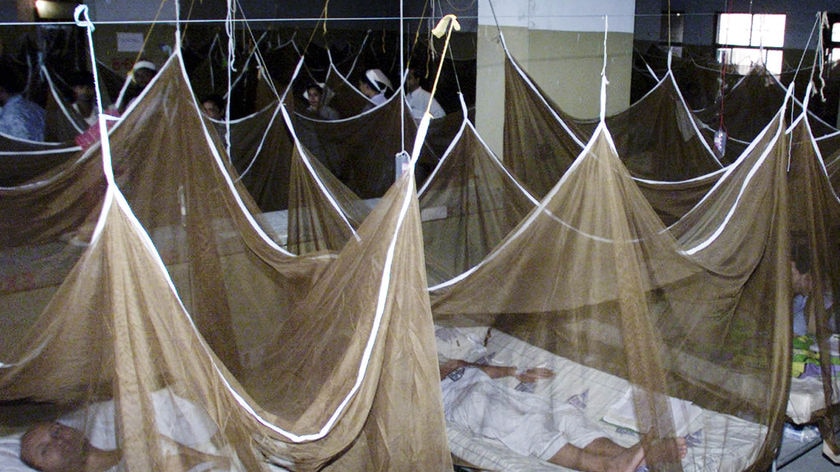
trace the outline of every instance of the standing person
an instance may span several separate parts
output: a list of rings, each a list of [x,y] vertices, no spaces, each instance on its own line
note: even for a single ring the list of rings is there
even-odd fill
[[[337,120],[341,118],[339,113],[327,104],[329,96],[325,91],[324,87],[315,83],[310,83],[303,95],[308,102],[308,106],[304,112],[304,115],[317,119],[326,120]]]
[[[367,107],[364,111],[371,109],[386,102],[388,98],[386,93],[393,90],[390,80],[387,77],[380,69],[370,69],[366,71],[364,76],[360,78],[358,83],[359,89],[370,101],[371,105]]]
[[[35,103],[22,96],[24,85],[20,77],[13,68],[3,63],[0,67],[0,111],[0,133],[15,137],[32,141],[44,141],[45,117],[45,110]]]
[[[406,88],[405,99],[413,118],[418,122],[422,119],[427,107],[429,107],[429,111],[432,118],[442,118],[446,113],[437,100],[431,94],[420,85],[420,76],[415,68],[409,68],[406,80]]]

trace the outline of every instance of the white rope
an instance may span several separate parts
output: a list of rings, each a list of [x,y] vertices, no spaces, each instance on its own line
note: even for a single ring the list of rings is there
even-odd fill
[[[819,72],[818,76],[820,81],[819,90],[821,100],[825,103],[826,99],[824,93],[826,85],[824,77],[825,56],[823,52],[825,47],[822,33],[818,37],[817,55],[819,63]],[[820,17],[820,30],[830,27],[827,11],[817,15]]]
[[[445,41],[435,78],[430,93],[430,97],[419,125],[411,156],[411,162],[410,167],[413,168],[419,156],[423,142],[427,133],[430,121],[432,117],[430,113],[431,105],[435,95],[441,72],[446,52],[449,46],[452,30],[460,30],[460,26],[455,15],[447,14],[439,22],[432,32],[435,36],[439,38],[446,35]]]
[[[604,19],[605,27],[603,44],[604,52],[603,64],[601,74],[600,108],[600,121],[604,122],[606,117],[606,87],[609,83],[606,75],[607,61],[607,44],[608,22],[608,16],[604,15]]]
[[[104,173],[109,186],[115,185],[112,164],[108,131],[107,120],[113,118],[103,112],[102,105],[102,96],[99,76],[96,64],[96,56],[93,39],[94,24],[90,20],[88,14],[88,6],[81,4],[75,8],[74,13],[75,24],[87,30],[90,57],[92,66],[92,71],[97,102],[98,121]]]
[[[406,149],[405,128],[405,110],[406,106],[405,91],[405,84],[407,76],[407,72],[405,69],[404,44],[405,40],[404,35],[404,22],[403,18],[404,14],[404,1],[402,0],[400,2],[399,40],[400,52],[400,75],[402,82],[399,88],[400,100],[400,121],[401,139],[400,143],[402,152]]]

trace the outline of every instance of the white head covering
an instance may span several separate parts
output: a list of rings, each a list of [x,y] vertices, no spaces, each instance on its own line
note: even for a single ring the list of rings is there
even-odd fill
[[[149,69],[153,71],[157,71],[157,67],[156,66],[153,62],[145,60],[141,60],[141,61],[136,62],[132,68],[132,71],[136,71],[139,69]]]
[[[385,74],[379,69],[370,69],[365,72],[366,78],[374,85],[379,92],[384,92],[385,89],[389,89],[393,90],[392,84]]]

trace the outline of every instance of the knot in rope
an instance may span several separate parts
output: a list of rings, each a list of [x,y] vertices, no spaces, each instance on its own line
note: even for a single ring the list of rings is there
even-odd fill
[[[74,11],[74,16],[75,22],[77,26],[86,28],[92,31],[95,30],[95,27],[89,18],[88,12],[89,10],[87,5],[81,4],[77,5]],[[84,19],[81,18],[84,17]]]

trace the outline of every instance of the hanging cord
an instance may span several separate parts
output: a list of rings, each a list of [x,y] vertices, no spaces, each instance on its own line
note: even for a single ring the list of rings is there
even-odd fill
[[[820,97],[822,102],[826,102],[826,98],[824,94],[826,85],[824,67],[825,69],[825,45],[823,39],[823,34],[818,34],[818,43],[817,54],[819,63],[819,72],[818,76],[820,81],[819,90]],[[830,24],[828,20],[828,13],[823,11],[820,15],[820,31],[830,28]],[[815,65],[812,69],[812,74],[813,76],[813,71],[817,66]]]
[[[607,59],[608,55],[607,50],[608,26],[608,15],[604,16],[605,27],[603,45],[604,51],[603,64],[601,74],[600,108],[600,121],[605,123],[606,115],[606,88],[609,82],[607,78],[606,70],[607,68]]]
[[[405,93],[405,80],[407,76],[405,68],[406,64],[404,54],[404,1],[400,0],[399,40],[400,62],[399,60],[401,82],[399,87],[400,101],[400,108],[401,150],[406,150],[405,129],[405,110],[406,106]]]
[[[505,51],[507,51],[506,42],[505,44],[504,38],[499,21],[498,20],[492,0],[487,0],[490,6],[491,10],[497,30],[499,34],[499,38],[502,46]]]
[[[669,54],[669,71],[670,69],[670,55],[672,47],[672,41],[671,43],[672,35],[672,30],[671,19],[672,15],[671,4],[670,0],[668,0],[667,5],[667,16],[668,14],[667,27],[668,40],[667,42]]]
[[[798,75],[802,68],[805,58],[805,54],[809,47],[817,29],[819,24],[821,26],[821,13],[817,11],[816,15],[816,19],[810,33],[802,54],[800,57],[799,62],[794,73],[792,81],[795,82]],[[809,73],[810,75],[809,81],[813,80],[814,67],[812,67]],[[821,35],[817,39],[817,50],[820,51]]]
[[[280,96],[272,79],[265,60],[261,53],[261,43],[265,40],[269,49],[273,47],[268,31],[263,32],[259,39],[255,37],[248,21],[244,21],[244,30],[248,35],[253,45],[253,50],[246,61],[242,71],[232,85],[235,86],[245,75],[251,60],[256,56],[257,66],[261,73],[265,78],[266,83],[273,94],[279,100]],[[282,44],[277,46],[277,48],[284,47],[290,44],[297,50],[294,42],[297,32],[294,32],[291,39]],[[241,4],[238,6],[241,8]]]
[[[322,34],[326,35],[327,31],[328,9],[329,4],[329,0],[325,0],[324,6],[318,21],[322,23]],[[318,29],[318,25],[316,24],[311,33],[308,40],[305,45],[301,53],[301,57],[305,58],[306,53],[307,53],[310,46],[313,43],[315,35]],[[310,78],[314,79],[309,71],[309,69],[307,66],[307,73],[309,74]],[[291,88],[291,83],[289,85]]]
[[[414,53],[416,50],[420,40],[420,33],[423,29],[422,27],[424,22],[428,22],[431,17],[428,20],[425,15],[428,5],[428,0],[424,4],[424,6],[417,24],[417,29],[414,35],[414,38],[411,44],[410,50],[412,53],[408,59],[408,64],[409,68],[413,65]],[[424,78],[428,78],[429,64],[429,58],[431,57],[433,48],[430,38],[427,42],[426,52],[425,56],[426,58],[424,70],[426,74]],[[431,28],[428,28],[429,35],[431,39]]]
[[[430,93],[430,99],[419,125],[411,157],[411,167],[417,161],[426,135],[431,117],[430,111],[432,100],[435,94],[443,65],[443,60],[450,42],[451,34],[453,29],[460,31],[460,26],[455,15],[448,14],[444,16],[433,30],[433,34],[439,38],[446,35],[443,52]]]
[[[189,9],[187,13],[187,20],[189,20],[192,16],[193,8],[195,4],[195,0],[191,0]],[[187,29],[189,26],[189,21],[185,21],[187,22],[184,22],[184,27],[181,38],[182,43],[187,31]]]
[[[225,147],[228,160],[232,160],[231,149],[230,115],[233,80],[233,74],[236,70],[235,64],[236,54],[235,21],[237,6],[236,0],[227,0],[226,16],[224,25],[228,41],[227,60],[227,65],[226,69],[227,75],[227,98],[225,101]]]
[[[136,56],[133,63],[137,63],[142,56],[154,28],[157,23],[166,0],[162,0],[159,6],[154,18],[151,22],[149,27],[144,37],[143,43]],[[113,105],[115,109],[119,110],[122,106],[122,102],[124,99],[129,86],[133,80],[134,71],[133,67],[128,73],[116,100]],[[176,5],[176,11],[177,9],[177,3]]]
[[[368,29],[366,32],[359,50],[355,56],[353,61],[349,69],[346,74],[347,77],[350,77],[355,69],[357,62],[363,51],[371,34],[372,30]]]
[[[112,165],[108,128],[106,120],[114,118],[104,113],[102,106],[102,96],[93,39],[94,24],[90,20],[88,14],[89,14],[87,5],[81,4],[74,9],[74,17],[76,25],[87,30],[89,49],[92,66],[92,72],[94,79],[94,84],[97,101],[98,123],[100,135],[100,144],[102,152],[103,168],[104,173],[109,186],[115,184]]]

